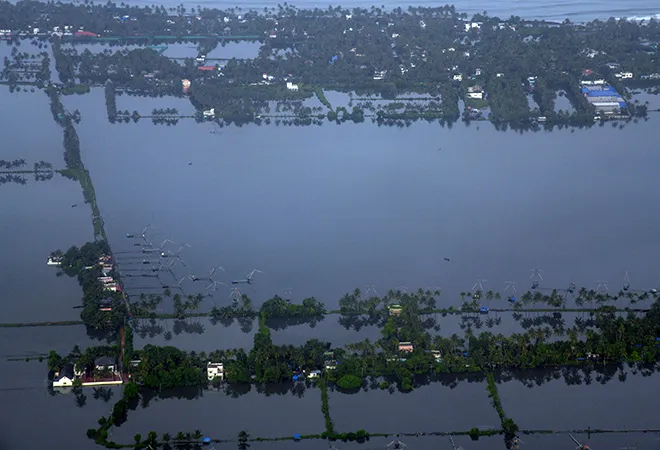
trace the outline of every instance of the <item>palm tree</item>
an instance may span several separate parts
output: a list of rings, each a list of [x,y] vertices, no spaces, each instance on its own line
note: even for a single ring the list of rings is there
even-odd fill
[[[245,431],[240,431],[238,435],[238,446],[239,450],[246,450],[250,447],[249,440],[249,434]]]
[[[168,433],[164,433],[162,437],[162,440],[165,442],[169,442],[171,439],[171,435]]]

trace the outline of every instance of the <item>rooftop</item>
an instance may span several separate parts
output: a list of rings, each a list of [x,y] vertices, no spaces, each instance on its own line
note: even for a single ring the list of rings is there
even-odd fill
[[[98,358],[95,360],[95,365],[98,366],[112,366],[115,364],[115,360],[113,357],[107,356],[103,356]]]

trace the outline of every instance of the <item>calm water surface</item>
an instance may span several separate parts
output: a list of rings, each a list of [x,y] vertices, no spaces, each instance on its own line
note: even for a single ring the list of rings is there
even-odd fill
[[[144,434],[152,430],[161,433],[168,432],[174,435],[179,431],[192,431],[199,429],[215,439],[235,439],[240,430],[246,430],[254,437],[281,437],[296,434],[312,434],[321,433],[324,429],[324,421],[321,409],[320,390],[315,388],[308,389],[300,396],[287,393],[283,395],[275,394],[267,396],[257,392],[253,386],[248,393],[235,398],[218,391],[204,391],[203,396],[192,400],[181,398],[153,398],[146,408],[140,407],[135,411],[128,412],[130,416],[128,422],[113,431],[113,437],[120,442],[129,442],[137,432]],[[164,391],[163,396],[173,395]]]
[[[113,389],[111,403],[107,403],[90,388],[83,389],[84,398],[80,405],[77,405],[75,396],[65,391],[54,392],[48,390],[47,363],[36,360],[25,362],[24,357],[31,356],[46,355],[52,349],[66,355],[77,344],[82,348],[95,344],[86,337],[84,326],[69,326],[67,327],[53,327],[0,329],[0,435],[0,449],[39,449],[44,447],[44,439],[65,443],[65,448],[78,449],[92,449],[96,445],[87,439],[85,432],[88,428],[95,427],[99,417],[108,415],[115,400],[119,398],[121,390]],[[39,428],[39,437],[34,437],[35,427]],[[10,362],[8,358],[24,359]]]
[[[653,143],[659,132],[650,120],[619,130],[608,126],[582,130],[517,134],[497,132],[488,124],[443,128],[436,124],[416,124],[406,129],[378,127],[371,124],[311,127],[230,127],[212,135],[209,125],[183,121],[176,126],[156,128],[148,121],[123,126],[107,124],[100,90],[90,96],[67,98],[67,106],[83,111],[83,121],[78,128],[86,164],[92,173],[111,244],[117,253],[136,249],[124,236],[155,220],[157,243],[166,238],[193,245],[182,253],[187,266],[175,268],[175,278],[193,273],[203,277],[211,267],[222,264],[227,271],[223,281],[244,277],[253,267],[263,271],[245,293],[258,300],[289,290],[298,298],[315,296],[334,308],[343,292],[374,283],[381,293],[389,288],[442,286],[444,306],[460,304],[459,292],[470,290],[477,278],[485,278],[484,288],[502,291],[506,280],[518,281],[519,291],[529,286],[530,267],[544,269],[542,287],[565,288],[571,280],[594,289],[598,280],[609,280],[611,289],[619,289],[627,269],[635,287],[647,289],[657,284],[657,274],[651,264],[658,244],[653,225],[660,193],[653,187],[655,166],[660,160]],[[207,282],[184,283],[185,292],[202,292]],[[226,302],[228,291],[205,301],[205,307]],[[141,254],[126,254],[123,267],[134,267]],[[136,99],[124,96],[122,108],[134,109],[125,102]],[[115,174],[121,172],[127,182],[117,183]]]
[[[353,394],[347,394],[336,391],[329,393],[329,402],[332,417],[339,430],[351,430],[364,429],[374,433],[407,433],[466,430],[476,427],[498,427],[499,418],[488,397],[485,382],[470,382],[464,380],[451,387],[435,383],[417,388],[409,393],[390,392],[386,390],[374,389]]]
[[[601,428],[620,429],[624,428],[635,429],[654,428],[660,417],[650,392],[656,392],[660,385],[660,375],[656,373],[650,376],[627,374],[624,383],[616,376],[605,384],[600,384],[594,372],[590,384],[567,385],[562,378],[530,388],[517,381],[511,381],[500,384],[498,388],[505,411],[523,429],[574,429]],[[615,409],[596,407],[603,404],[616,405]]]
[[[3,322],[28,322],[78,319],[80,313],[72,307],[80,304],[82,294],[76,278],[56,277],[57,268],[45,265],[49,253],[58,248],[65,250],[73,245],[80,245],[93,238],[90,208],[85,205],[80,185],[56,174],[50,181],[36,182],[33,175],[26,173],[27,185],[11,183],[0,186],[0,220],[4,232],[0,238],[0,245],[5,256],[0,264],[0,290],[3,294],[0,308]],[[10,94],[7,89],[0,89],[0,113],[3,125],[0,129],[0,138],[3,144],[0,160],[26,159],[26,167],[29,171],[35,162],[42,160],[49,162],[56,168],[63,168],[62,132],[51,117],[47,95],[40,91],[34,93],[24,92]],[[28,124],[37,124],[40,132],[34,133],[28,131]]]

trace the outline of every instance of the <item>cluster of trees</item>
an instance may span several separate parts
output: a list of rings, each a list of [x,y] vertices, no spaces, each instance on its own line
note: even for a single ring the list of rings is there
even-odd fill
[[[22,185],[26,185],[27,183],[27,178],[21,175],[10,174],[0,175],[0,185],[14,183]]]
[[[52,47],[53,54],[55,61],[55,66],[61,82],[67,84],[74,83],[76,78],[76,62],[74,58],[71,54],[71,49],[63,49],[60,40],[54,40]]]
[[[197,70],[195,61],[190,57],[181,65],[149,48],[96,54],[62,48],[58,39],[52,44],[57,68],[63,83],[73,83],[77,74],[82,82],[104,84],[108,79],[135,89],[164,92],[180,95],[180,80],[185,77],[194,80],[192,94],[198,102],[237,119],[254,109],[254,101],[245,96],[230,94],[231,102],[222,102],[228,91],[262,81],[263,72],[276,77],[276,85],[264,87],[278,95],[296,96],[295,92],[287,92],[281,81],[291,73],[294,80],[310,86],[323,86],[335,89],[378,92],[388,99],[410,90],[442,95],[444,120],[457,120],[457,98],[473,80],[467,81],[478,68],[482,73],[481,84],[486,87],[496,121],[526,121],[530,115],[529,106],[523,101],[526,91],[525,81],[528,76],[539,76],[536,88],[540,114],[553,119],[552,92],[560,87],[569,91],[585,68],[597,69],[614,84],[613,71],[604,65],[617,61],[622,69],[638,75],[660,72],[657,48],[644,44],[660,40],[660,26],[657,21],[639,22],[612,19],[577,25],[571,23],[551,24],[541,21],[526,21],[516,16],[505,20],[478,13],[470,20],[482,24],[479,28],[464,29],[467,15],[457,13],[453,6],[383,10],[379,7],[347,9],[340,7],[302,10],[286,5],[256,13],[202,8],[197,9],[198,20],[188,20],[186,8],[136,7],[111,3],[100,5],[69,4],[65,5],[31,2],[29,6],[20,3],[0,5],[0,26],[14,30],[74,21],[85,28],[114,36],[208,36],[199,43],[200,52],[213,48],[222,36],[256,36],[264,42],[256,59],[229,61],[220,78]],[[571,120],[577,122],[588,113],[588,105],[577,96],[572,97],[579,109]],[[465,75],[465,82],[455,87],[452,82],[454,71]],[[129,21],[116,20],[125,15],[132,17]],[[255,97],[263,96],[255,86]],[[495,76],[504,73],[503,80]]]
[[[18,168],[23,167],[26,165],[26,160],[21,158],[21,159],[14,160],[10,161],[6,160],[0,160],[0,168],[9,169],[14,169]]]
[[[73,246],[61,255],[61,271],[71,277],[76,276],[83,290],[81,319],[88,327],[116,331],[123,323],[124,318],[127,314],[126,307],[122,299],[121,293],[108,291],[98,279],[102,274],[99,262],[99,257],[110,254],[110,247],[105,240],[100,240],[93,242],[89,242],[80,247]],[[103,299],[110,299],[111,311],[100,311],[98,301]],[[57,255],[61,252],[55,251],[52,255]]]
[[[260,313],[266,318],[283,318],[304,317],[324,315],[327,312],[324,305],[313,297],[304,299],[301,304],[294,304],[276,295],[265,302],[260,309]]]
[[[159,347],[147,344],[143,349],[134,351],[134,357],[139,359],[140,363],[133,374],[134,379],[142,383],[147,387],[157,389],[181,386],[200,386],[207,383],[206,372],[206,361],[194,352],[187,353],[172,347]]]
[[[152,116],[175,116],[179,114],[177,109],[175,108],[154,108],[152,111]]]
[[[38,55],[31,55],[26,52],[19,52],[18,47],[14,46],[11,53],[12,60],[6,56],[4,58],[4,67],[0,74],[0,78],[7,80],[11,88],[16,88],[19,82],[30,84],[34,84],[43,85],[50,80],[50,60],[46,52],[39,53]]]
[[[51,170],[53,169],[53,165],[51,163],[41,160],[39,161],[34,163],[34,171],[46,171]]]
[[[116,94],[113,83],[109,81],[105,84],[104,90],[107,115],[108,119],[110,123],[114,123],[116,119],[117,115]]]
[[[247,295],[242,294],[240,300],[229,306],[219,307],[215,306],[211,309],[210,314],[213,320],[220,321],[228,324],[232,323],[234,319],[252,319],[257,316],[257,312],[254,308],[252,302]]]

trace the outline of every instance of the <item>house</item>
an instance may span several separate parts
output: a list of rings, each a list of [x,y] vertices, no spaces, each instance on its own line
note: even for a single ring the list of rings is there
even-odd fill
[[[474,70],[476,71],[475,72],[474,76],[477,77],[481,76],[482,74],[482,69],[478,68]]]
[[[433,356],[436,362],[440,362],[442,360],[441,353],[439,350],[431,350],[431,352],[430,352]]]
[[[108,356],[103,356],[95,359],[95,366],[96,370],[100,371],[104,371],[109,370],[107,371],[115,372],[116,368],[115,358]]]
[[[287,89],[293,91],[297,91],[299,90],[299,86],[298,85],[291,82],[287,82],[286,85]]]
[[[209,381],[219,378],[220,380],[224,380],[224,367],[223,363],[219,363],[207,362],[207,377]]]
[[[459,82],[463,80],[463,78],[462,74],[454,74],[453,76],[453,80],[455,81],[459,81]]]
[[[61,266],[61,262],[62,258],[61,256],[50,256],[47,261],[47,265],[56,266]]]
[[[467,98],[474,99],[483,99],[483,91],[481,87],[477,85],[478,86],[472,86],[468,87]]]
[[[67,364],[58,372],[56,372],[53,381],[53,387],[69,387],[73,386],[74,376],[74,369],[73,364]]]
[[[102,311],[112,311],[112,298],[107,297],[109,298],[103,298],[98,300],[99,310]]]
[[[334,352],[330,351],[324,353],[324,366],[326,370],[333,370],[337,368],[338,363],[335,359],[334,354]]]
[[[187,94],[191,84],[190,80],[186,79],[182,79],[181,81],[182,85],[182,90],[184,94]]]
[[[400,342],[398,345],[398,350],[401,352],[405,352],[407,353],[412,352],[414,351],[414,347],[412,343],[410,342]]]
[[[633,77],[633,73],[629,72],[620,72],[615,74],[615,77],[621,79],[632,79]]]
[[[400,315],[402,311],[402,307],[400,305],[396,304],[388,305],[389,313],[392,316],[396,316]]]
[[[464,24],[465,28],[465,32],[469,32],[472,29],[480,29],[480,28],[482,24],[481,22],[469,22],[471,23],[466,23]]]
[[[307,378],[310,379],[316,378],[320,377],[321,373],[321,371],[319,370],[313,370],[308,374]]]
[[[99,35],[95,33],[88,31],[82,31],[82,30],[74,33],[74,36],[79,37],[98,37]]]
[[[215,70],[215,66],[212,66],[204,65],[202,66],[198,66],[198,70],[203,71],[211,71]]]
[[[211,108],[211,109],[203,111],[203,117],[208,119],[212,119],[215,118],[215,112],[214,108]]]

